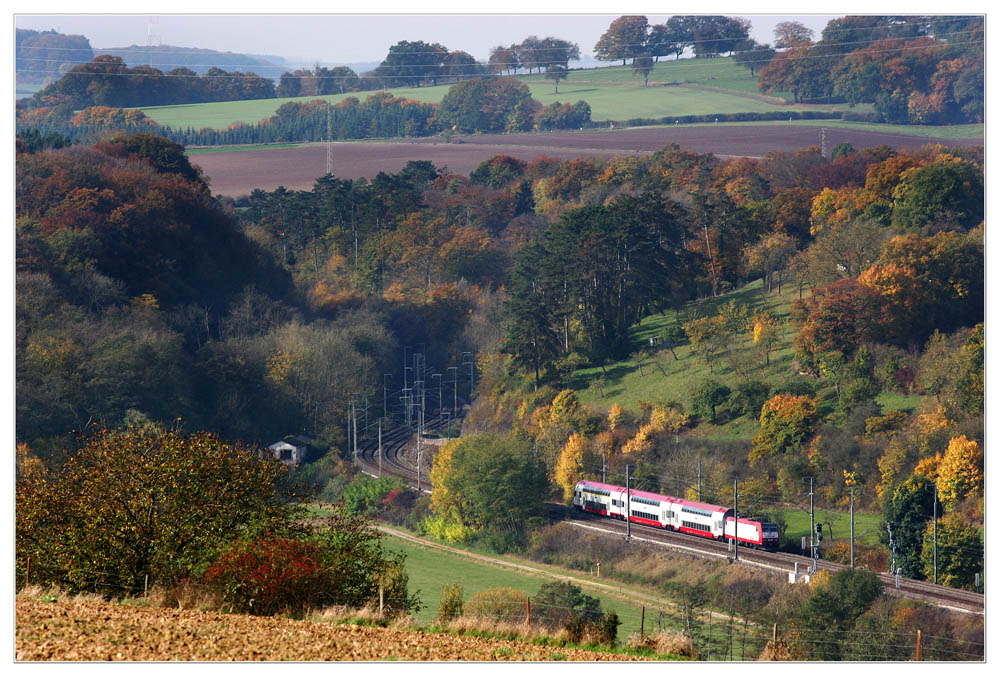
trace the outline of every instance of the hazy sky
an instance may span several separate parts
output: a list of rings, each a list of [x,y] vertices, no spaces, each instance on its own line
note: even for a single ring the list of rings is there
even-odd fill
[[[439,42],[450,50],[463,50],[482,60],[486,60],[491,46],[519,42],[529,35],[553,36],[579,43],[582,54],[591,54],[595,43],[619,12],[600,15],[437,15],[429,16],[379,15],[124,15],[20,14],[15,17],[15,27],[84,35],[95,49],[146,44],[150,28],[160,44],[256,54],[278,55],[293,61],[348,63],[381,61],[391,45],[401,40]],[[751,19],[753,37],[761,42],[773,42],[773,26],[781,20],[797,20],[819,33],[829,20],[840,15],[741,15]],[[650,23],[663,23],[669,15],[647,14]],[[468,3],[464,7],[486,9],[489,5]],[[326,7],[333,9],[344,6],[331,4]]]

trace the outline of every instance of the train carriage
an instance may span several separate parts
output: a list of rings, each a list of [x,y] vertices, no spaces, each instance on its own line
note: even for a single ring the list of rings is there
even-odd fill
[[[731,540],[735,537],[741,545],[772,550],[778,547],[778,530],[775,524],[740,517],[736,519],[732,508],[656,494],[639,490],[626,491],[625,487],[586,480],[579,481],[574,490],[573,505],[578,509],[617,519],[626,520],[626,511],[631,522],[673,530],[715,540]]]

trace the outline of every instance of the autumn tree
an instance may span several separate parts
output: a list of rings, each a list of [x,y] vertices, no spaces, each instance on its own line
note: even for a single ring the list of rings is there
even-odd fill
[[[562,489],[564,501],[568,502],[572,499],[575,486],[585,475],[584,469],[592,462],[589,452],[590,442],[581,434],[573,432],[564,446],[554,470],[554,479],[557,485]]]
[[[795,241],[788,235],[782,232],[776,232],[762,238],[755,245],[747,244],[743,251],[747,267],[751,272],[763,275],[766,289],[770,293],[775,280],[778,294],[781,293],[782,272],[787,266],[795,252]]]
[[[611,431],[614,431],[625,422],[626,416],[624,409],[615,401],[610,408],[608,414],[608,426]]]
[[[822,43],[817,45],[798,44],[776,54],[760,72],[758,82],[759,91],[767,93],[778,91],[790,91],[796,103],[805,99],[826,99],[833,95],[833,88],[829,76],[830,67],[837,57],[836,53]]]
[[[490,52],[488,63],[489,68],[494,72],[499,73],[506,72],[509,74],[516,74],[517,69],[521,66],[517,56],[517,45],[512,45],[505,47],[501,45],[493,47]]]
[[[724,350],[728,340],[725,322],[721,315],[693,319],[683,325],[684,331],[694,350],[699,353],[710,369],[710,373],[714,373],[714,364],[716,359]]]
[[[951,509],[964,498],[981,496],[983,488],[983,454],[977,442],[962,435],[950,440],[937,473],[937,482],[939,495],[946,508]]]
[[[817,399],[806,395],[778,394],[767,400],[762,407],[759,421],[760,427],[754,439],[749,456],[750,463],[754,463],[765,458],[796,451],[802,448],[814,432],[820,418]]]
[[[895,238],[886,243],[874,266],[863,274],[863,282],[877,288],[892,304],[904,332],[921,341],[935,330],[949,332],[963,326],[973,326],[983,320],[984,252],[982,239],[978,231],[967,234],[949,231],[925,238],[912,234]]]
[[[61,580],[80,590],[107,585],[116,588],[141,589],[148,574],[150,582],[168,584],[183,577],[198,575],[225,542],[255,531],[287,529],[296,513],[294,492],[280,481],[285,472],[274,460],[243,444],[230,445],[207,433],[189,434],[148,426],[141,428],[97,431],[84,440],[82,448],[57,469],[39,469],[19,479],[16,493],[17,515],[16,549],[18,568],[44,562],[46,566],[32,569],[32,581]]]
[[[544,465],[533,457],[530,440],[498,435],[476,435],[451,441],[436,454],[430,476],[434,489],[431,506],[436,515],[448,522],[476,531],[499,532],[509,530],[515,533],[523,532],[530,520],[544,515],[543,501],[548,492],[548,480]]]
[[[885,320],[888,315],[888,302],[877,290],[850,279],[844,279],[814,291],[813,298],[795,301],[793,305],[792,320],[800,329],[793,343],[801,358],[813,364],[825,353],[835,353],[845,358],[852,354],[866,341],[887,340],[899,340],[899,336],[892,327],[886,327]]]
[[[781,337],[781,325],[779,320],[765,311],[754,316],[752,323],[752,329],[753,343],[760,351],[764,353],[766,364],[770,365],[769,358],[771,353],[780,345]]]
[[[451,86],[439,105],[437,111],[437,118],[442,125],[462,133],[487,132],[501,132],[505,130],[512,117],[518,112],[519,108],[533,101],[527,86],[513,78],[466,79]]]
[[[647,18],[643,16],[621,16],[613,21],[594,47],[595,58],[602,61],[613,61],[621,59],[624,66],[629,58],[635,59],[643,53],[649,28]]]

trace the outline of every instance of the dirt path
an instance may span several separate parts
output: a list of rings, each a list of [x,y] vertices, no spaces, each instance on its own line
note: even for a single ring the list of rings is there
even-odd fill
[[[625,589],[619,584],[609,584],[597,582],[592,579],[561,574],[528,565],[474,553],[413,536],[384,525],[377,525],[379,530],[398,538],[420,545],[445,551],[491,565],[508,568],[539,576],[561,581],[567,581],[582,587],[601,591],[636,603],[667,608],[677,608],[672,601],[641,592]]]

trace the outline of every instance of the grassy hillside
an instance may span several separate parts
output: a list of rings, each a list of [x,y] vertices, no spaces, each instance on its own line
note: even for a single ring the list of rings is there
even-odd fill
[[[712,370],[693,350],[689,343],[675,348],[676,361],[669,350],[660,350],[654,355],[643,359],[642,374],[636,353],[631,358],[599,367],[576,370],[570,382],[581,402],[604,414],[615,402],[633,414],[638,414],[640,401],[651,402],[679,401],[689,410],[692,391],[704,380],[711,378],[732,387],[740,378],[723,359],[717,360]],[[779,347],[771,353],[769,366],[761,362],[751,378],[776,384],[792,376],[794,327],[788,322],[793,301],[798,298],[797,286],[784,285],[781,294],[764,292],[762,282],[758,280],[738,290],[715,298],[698,301],[690,305],[702,316],[717,314],[719,306],[733,299],[752,308],[754,312],[766,310],[783,322]],[[724,439],[750,439],[757,432],[757,422],[747,417],[740,417],[720,425],[703,422],[689,434]],[[667,328],[678,321],[675,309],[645,317],[630,333],[635,352],[647,345],[650,337],[664,334]],[[886,408],[913,410],[923,398],[916,396],[906,397],[891,393],[881,393],[877,400]],[[828,386],[818,392],[823,413],[830,414],[836,398],[833,388]],[[605,379],[602,395],[596,381],[603,375]]]
[[[650,76],[650,86],[642,87],[642,78],[633,74],[630,65],[571,71],[568,79],[560,82],[558,95],[553,83],[539,74],[518,76],[528,85],[534,97],[543,103],[585,100],[591,105],[593,121],[676,115],[772,111],[788,108],[781,98],[759,96],[756,89],[756,79],[730,59],[683,59],[679,61],[664,61],[656,64]],[[254,123],[270,115],[286,101],[324,99],[335,103],[351,95],[364,100],[372,91],[322,97],[306,97],[148,107],[140,109],[160,124],[175,127],[213,128],[222,129],[236,122]],[[390,90],[394,95],[424,102],[439,102],[448,91],[448,84],[436,87],[398,88]],[[846,105],[833,106],[796,106],[796,109],[829,110],[847,110]],[[867,110],[863,105],[853,110]]]
[[[443,586],[458,583],[463,586],[464,597],[466,601],[478,592],[491,588],[508,587],[521,591],[530,596],[534,596],[541,585],[554,581],[555,577],[494,565],[444,550],[425,546],[389,536],[387,540],[387,549],[406,554],[406,570],[409,576],[409,587],[411,591],[420,590],[420,598],[424,607],[416,616],[415,620],[420,624],[431,624],[437,616]],[[623,640],[633,633],[639,632],[641,611],[640,605],[595,589],[585,588],[585,593],[601,600],[602,609],[616,611],[622,622],[618,637]]]

